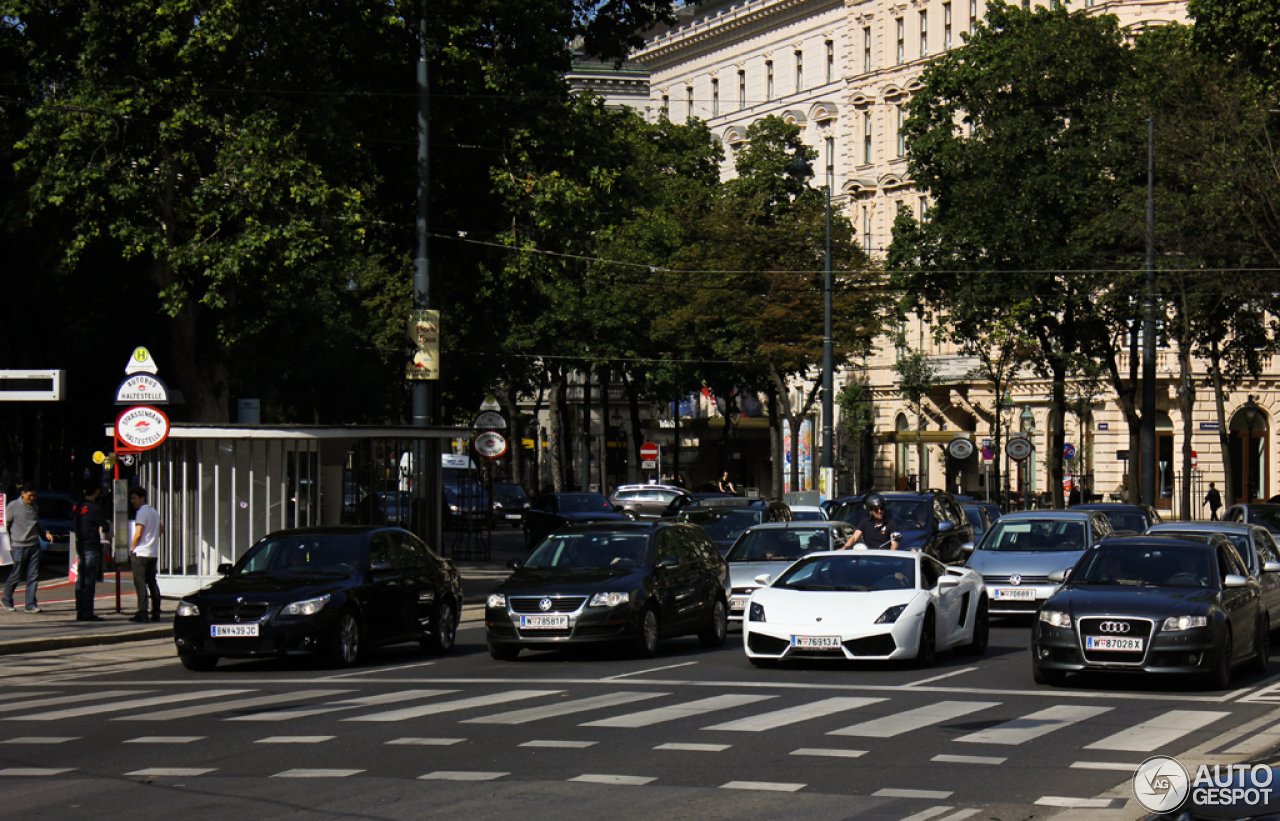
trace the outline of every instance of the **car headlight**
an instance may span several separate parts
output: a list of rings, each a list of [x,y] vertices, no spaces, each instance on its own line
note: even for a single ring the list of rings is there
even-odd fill
[[[455,513],[459,511],[459,506],[455,504],[450,504],[449,507],[450,511]]]
[[[749,621],[764,623],[766,622],[765,612],[762,604],[756,603],[751,603],[749,613]]]
[[[1067,612],[1052,610],[1041,610],[1039,614],[1039,620],[1055,627],[1062,628],[1070,628],[1073,624],[1070,616]]]
[[[300,616],[308,616],[316,614],[327,604],[331,597],[329,594],[323,596],[311,599],[295,602],[285,606],[281,611],[281,615]]]
[[[194,603],[186,601],[179,601],[176,613],[178,617],[199,616],[200,612],[199,606]]]
[[[629,593],[623,592],[601,592],[592,596],[588,606],[593,607],[616,607],[629,601]]]
[[[1207,616],[1180,616],[1174,617],[1170,616],[1164,621],[1161,627],[1162,631],[1182,631],[1197,628],[1202,628],[1207,626]]]
[[[486,607],[494,609],[501,609],[506,607],[506,598],[504,594],[495,593],[488,596]]]
[[[877,618],[874,623],[879,624],[886,624],[895,623],[905,610],[907,606],[906,604],[901,604],[889,608]]]

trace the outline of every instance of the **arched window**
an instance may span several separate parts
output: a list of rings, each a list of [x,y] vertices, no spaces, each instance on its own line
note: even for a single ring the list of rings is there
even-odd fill
[[[1230,424],[1230,453],[1233,487],[1237,503],[1248,503],[1262,501],[1270,497],[1268,455],[1269,421],[1267,411],[1254,403],[1251,396],[1248,402],[1234,412]]]
[[[895,427],[897,433],[895,449],[894,474],[894,490],[906,490],[909,486],[911,472],[910,459],[910,446],[906,436],[910,430],[910,424],[905,414],[900,413],[897,417]]]

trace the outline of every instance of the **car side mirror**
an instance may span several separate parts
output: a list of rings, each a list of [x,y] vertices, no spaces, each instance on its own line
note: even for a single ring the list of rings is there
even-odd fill
[[[956,576],[947,574],[949,575],[943,575],[939,577],[937,583],[939,587],[954,587],[960,584],[960,579]]]
[[[677,557],[670,555],[666,555],[658,562],[658,567],[669,569],[674,568],[679,566],[679,561]]]
[[[773,582],[773,577],[769,574],[766,573],[755,576],[754,581],[761,586],[768,586]]]
[[[970,542],[966,542],[960,545],[960,549],[962,552],[971,553],[976,549],[976,544],[971,541]]]
[[[955,524],[949,521],[939,522],[937,529],[937,533],[949,533],[955,530]]]
[[[1280,572],[1280,562],[1269,561],[1264,563],[1263,568],[1263,572]]]
[[[1235,574],[1227,574],[1223,580],[1223,584],[1224,588],[1234,588],[1243,587],[1248,584],[1248,580],[1243,576]]]
[[[1056,583],[1064,583],[1071,573],[1071,568],[1052,571],[1048,576],[1049,581]]]
[[[233,566],[231,563],[221,563],[216,567],[216,572],[223,575],[229,574],[232,570]]]
[[[393,567],[392,562],[384,560],[371,563],[370,570],[375,573],[392,571]]]
[[[512,559],[507,562],[506,567],[509,569],[518,569],[523,566],[523,561],[517,558],[516,559]]]

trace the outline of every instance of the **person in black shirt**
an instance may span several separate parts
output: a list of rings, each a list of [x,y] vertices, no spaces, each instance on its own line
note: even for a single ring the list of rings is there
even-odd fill
[[[75,587],[76,621],[103,621],[101,617],[94,615],[94,604],[97,580],[102,566],[103,553],[102,532],[111,532],[112,526],[98,500],[101,494],[101,486],[90,486],[85,489],[84,499],[74,506],[73,514],[79,563]]]
[[[860,521],[855,532],[841,549],[850,549],[860,542],[866,545],[867,549],[899,549],[899,536],[896,521],[888,517],[884,497],[877,493],[867,495],[865,502],[865,507],[868,515]]]

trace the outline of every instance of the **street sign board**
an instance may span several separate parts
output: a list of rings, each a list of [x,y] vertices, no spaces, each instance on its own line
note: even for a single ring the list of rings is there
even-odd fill
[[[1071,443],[1064,443],[1063,457],[1066,461],[1075,457],[1075,446]]]
[[[485,410],[478,414],[472,424],[472,428],[476,430],[507,430],[507,423],[504,417],[498,412]]]
[[[117,438],[133,450],[148,450],[159,446],[166,440],[169,432],[169,419],[160,409],[144,405],[127,408],[117,418],[115,428]]]
[[[1193,450],[1190,455],[1190,460],[1192,469],[1196,469],[1198,465],[1198,456],[1197,452]]]
[[[150,352],[144,347],[138,347],[132,353],[125,369],[125,374],[130,375],[141,372],[155,375],[158,371],[158,367],[152,358]]]
[[[1029,457],[1033,450],[1032,443],[1028,439],[1019,436],[1010,438],[1007,443],[1006,448],[1006,452],[1009,457],[1019,462],[1023,461]]]
[[[947,452],[954,458],[961,461],[967,459],[973,454],[974,450],[973,444],[969,439],[961,438],[955,438],[947,445]]]
[[[994,458],[995,454],[993,448],[988,445],[982,449],[982,459],[986,462],[991,462]]]
[[[640,449],[640,455],[643,461],[654,461],[658,459],[659,453],[659,449],[657,445],[651,442],[645,442]]]
[[[505,454],[508,446],[506,438],[496,431],[485,431],[476,435],[473,446],[480,455],[490,459],[496,459]]]
[[[115,404],[120,405],[161,404],[169,404],[169,398],[167,387],[158,377],[148,373],[139,373],[128,377],[118,386]]]

